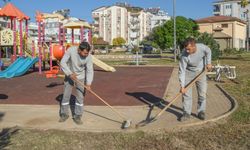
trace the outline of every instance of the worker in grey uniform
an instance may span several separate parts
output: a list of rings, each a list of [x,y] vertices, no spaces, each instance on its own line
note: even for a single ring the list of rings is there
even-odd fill
[[[82,120],[81,119],[83,112],[84,91],[85,89],[79,83],[75,82],[77,80],[85,84],[87,89],[91,89],[91,84],[93,80],[93,75],[94,75],[92,58],[90,54],[90,46],[87,42],[83,42],[81,43],[80,43],[79,47],[75,46],[69,48],[64,55],[62,59],[60,64],[63,71],[65,73],[64,88],[63,98],[61,103],[60,112],[60,117],[59,122],[63,122],[67,120],[69,116],[68,114],[69,108],[69,103],[72,91],[73,86],[75,85],[76,86],[76,90],[77,96],[76,94],[75,108],[74,112],[73,119],[76,124],[82,124]]]
[[[182,96],[183,102],[183,114],[180,119],[180,121],[184,121],[188,120],[191,116],[192,108],[192,88],[188,89],[189,90],[185,89],[185,86],[189,83],[199,74],[203,71],[204,67],[206,67],[210,71],[212,67],[211,62],[211,51],[209,47],[205,45],[200,43],[196,43],[194,39],[192,38],[188,38],[184,43],[184,49],[179,62],[179,70],[180,92],[184,95]],[[207,83],[206,76],[204,73],[200,78],[200,79],[195,82],[197,88],[198,96],[198,100],[197,117],[202,120],[205,120],[206,103]]]

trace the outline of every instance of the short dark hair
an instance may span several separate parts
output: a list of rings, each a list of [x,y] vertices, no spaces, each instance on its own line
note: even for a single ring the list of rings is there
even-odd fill
[[[79,46],[79,48],[81,51],[85,50],[85,49],[89,52],[91,48],[88,42],[81,42]]]
[[[184,42],[183,44],[184,48],[188,46],[190,44],[195,44],[196,43],[195,39],[190,37],[191,38],[187,38]]]

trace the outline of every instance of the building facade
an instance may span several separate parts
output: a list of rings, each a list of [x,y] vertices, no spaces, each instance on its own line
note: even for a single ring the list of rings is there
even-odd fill
[[[151,30],[154,30],[152,29],[158,26],[161,25],[172,18],[169,16],[168,15],[165,11],[161,10],[158,6],[158,8],[150,8],[144,9],[145,12],[149,12],[151,14],[150,18]]]
[[[247,15],[246,11],[250,9],[250,5],[246,6],[246,8],[243,8],[241,5],[241,0],[218,0],[220,1],[215,1],[213,4],[213,14],[216,16],[227,16],[236,17],[238,18],[246,21],[247,17]],[[249,14],[248,12],[248,16],[249,18]]]
[[[164,20],[168,20],[171,18],[165,16],[168,15],[159,9],[155,12],[153,12],[153,9],[145,9],[138,7],[134,7],[126,3],[119,3],[112,6],[106,6],[100,7],[92,11],[92,16],[94,20],[93,24],[94,28],[93,30],[94,36],[103,38],[103,39],[111,44],[114,38],[121,37],[125,39],[128,44],[139,45],[140,41],[142,41],[152,30],[155,26],[160,25],[166,21]]]
[[[112,6],[108,7],[101,7],[97,9],[92,12],[92,16],[94,20],[94,24],[93,35],[97,37],[102,37],[103,39],[111,44],[114,38],[121,37],[125,39],[126,41],[128,38],[128,33],[126,29],[128,27],[127,20],[128,13],[126,8],[118,6]]]
[[[199,32],[203,33],[206,32],[213,35],[214,39],[219,43],[221,51],[227,48],[237,48],[235,49],[245,48],[246,30],[246,22],[240,19],[235,17],[225,16],[211,16],[213,17],[209,17],[196,20],[196,21],[199,26]]]

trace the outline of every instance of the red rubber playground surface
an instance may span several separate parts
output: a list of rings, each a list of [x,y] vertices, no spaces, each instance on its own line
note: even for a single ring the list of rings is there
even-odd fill
[[[145,105],[145,100],[152,103],[159,102],[164,95],[166,88],[172,72],[174,68],[168,67],[116,67],[117,71],[113,73],[109,72],[105,72],[96,68],[95,73],[94,81],[91,89],[110,104],[118,106]],[[46,79],[44,74],[39,76],[38,72],[30,72],[23,76],[9,79],[0,79],[0,104],[26,104],[49,105],[59,104],[62,97],[63,89],[63,78],[54,78]],[[104,105],[103,103],[87,91],[85,99],[85,105]],[[74,96],[72,96],[71,102],[74,102]],[[75,94],[73,91],[73,95]]]

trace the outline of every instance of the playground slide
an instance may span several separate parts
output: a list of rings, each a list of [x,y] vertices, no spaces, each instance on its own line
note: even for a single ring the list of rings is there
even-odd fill
[[[1,72],[0,73],[0,78],[10,78],[20,76],[26,73],[29,69],[31,67],[37,62],[38,62],[38,58],[33,58],[27,57],[29,58],[19,58],[5,70]]]
[[[23,61],[23,58],[19,57],[21,58],[19,58],[6,69],[0,72],[0,77],[3,77],[5,73],[11,70],[15,70],[13,69],[17,66],[15,65],[19,63],[19,62]]]
[[[115,68],[110,66],[98,59],[92,55],[92,59],[94,64],[103,69],[106,71],[115,72],[116,71]]]

